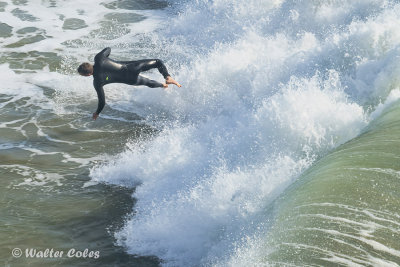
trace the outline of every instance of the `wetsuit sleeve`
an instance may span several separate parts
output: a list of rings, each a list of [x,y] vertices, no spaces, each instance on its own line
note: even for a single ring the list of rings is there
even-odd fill
[[[98,85],[94,85],[96,91],[98,96],[98,107],[96,111],[97,114],[101,114],[100,113],[103,109],[105,105],[105,96],[103,86]]]
[[[111,48],[110,47],[106,47],[108,48],[105,48],[95,56],[95,63],[99,61],[105,57],[108,57],[109,56],[111,52]]]

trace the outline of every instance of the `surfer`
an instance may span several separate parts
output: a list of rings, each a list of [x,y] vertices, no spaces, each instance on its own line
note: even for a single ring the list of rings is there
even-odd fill
[[[98,96],[98,106],[96,112],[92,114],[95,121],[105,106],[105,96],[103,88],[104,85],[112,83],[123,83],[131,85],[144,85],[152,88],[159,87],[167,88],[169,83],[181,87],[181,85],[170,76],[163,62],[159,59],[148,59],[133,61],[116,61],[109,58],[111,52],[111,48],[107,47],[97,54],[94,59],[94,65],[87,63],[82,63],[77,69],[79,74],[83,76],[89,76],[93,75],[93,84]],[[161,83],[144,77],[139,74],[144,71],[147,71],[156,67],[161,74],[162,74],[165,79],[165,83]]]

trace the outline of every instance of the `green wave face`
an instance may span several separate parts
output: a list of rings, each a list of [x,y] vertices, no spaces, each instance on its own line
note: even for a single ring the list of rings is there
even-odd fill
[[[400,262],[400,105],[398,101],[382,114],[378,119],[371,123],[369,128],[359,137],[341,146],[334,152],[321,160],[311,168],[294,184],[283,195],[274,205],[275,218],[266,240],[264,250],[264,263],[303,266],[309,265],[314,266],[398,266]]]

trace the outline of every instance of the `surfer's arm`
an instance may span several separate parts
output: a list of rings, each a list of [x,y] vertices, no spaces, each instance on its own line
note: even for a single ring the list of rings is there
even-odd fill
[[[96,111],[93,115],[93,119],[96,119],[100,113],[103,109],[105,105],[105,96],[103,86],[97,85],[95,85],[96,93],[97,91],[98,101],[98,106]]]

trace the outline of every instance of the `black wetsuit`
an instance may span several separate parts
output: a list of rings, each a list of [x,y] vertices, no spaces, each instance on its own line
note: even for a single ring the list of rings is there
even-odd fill
[[[134,61],[116,61],[108,58],[112,48],[105,48],[95,56],[95,63],[93,67],[93,75],[94,79],[93,83],[98,96],[98,107],[95,113],[99,114],[105,106],[105,96],[103,86],[112,83],[123,83],[131,85],[145,85],[152,88],[157,87],[163,87],[163,84],[153,80],[144,77],[138,74],[141,72],[149,70],[153,68],[158,68],[159,72],[166,78],[170,76],[165,66],[161,60],[157,59],[149,59]]]

